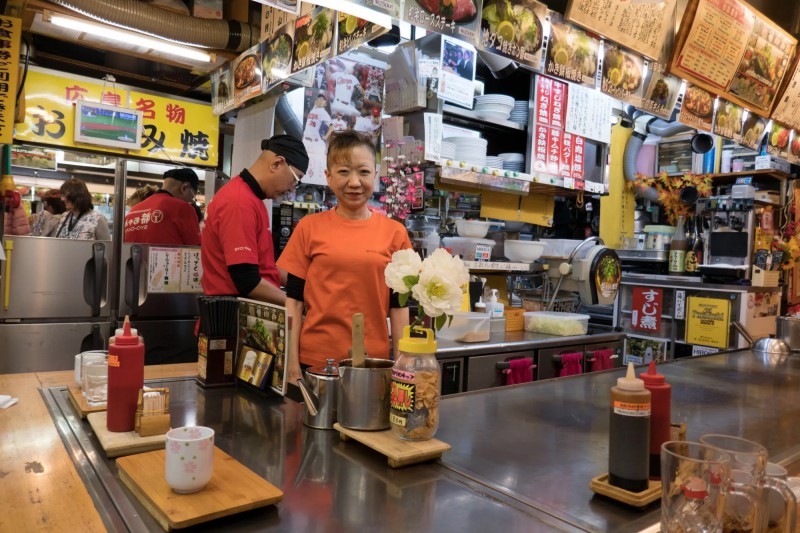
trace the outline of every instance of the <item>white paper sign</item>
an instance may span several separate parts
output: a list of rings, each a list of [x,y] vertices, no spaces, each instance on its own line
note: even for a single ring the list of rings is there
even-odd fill
[[[148,269],[148,292],[153,293],[175,293],[180,292],[181,284],[181,267],[180,260],[181,258],[180,249],[176,248],[160,248],[152,247],[150,249]]]
[[[717,348],[694,345],[692,349],[692,356],[705,355],[717,353],[720,350]]]
[[[201,283],[202,274],[201,257],[201,253],[199,248],[181,249],[181,268],[180,293],[203,293]]]
[[[438,96],[443,99],[459,105],[465,106],[472,110],[473,106],[476,59],[476,51],[475,47],[462,41],[442,35],[441,40],[441,48],[439,62],[439,73]]]
[[[685,291],[681,290],[676,290],[675,297],[675,320],[681,320],[685,319]]]
[[[442,137],[442,116],[435,113],[424,113],[424,123],[425,133],[424,146],[425,146],[424,155],[425,159],[431,161],[439,161],[440,157]]]
[[[565,129],[567,132],[607,144],[611,142],[611,118],[613,111],[613,100],[599,91],[574,84],[569,84],[567,104],[566,121]]]

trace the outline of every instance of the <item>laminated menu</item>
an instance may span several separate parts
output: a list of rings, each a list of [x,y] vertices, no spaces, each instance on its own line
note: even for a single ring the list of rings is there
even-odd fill
[[[480,31],[477,41],[478,47],[529,66],[536,70],[540,70],[544,48],[544,32],[548,19],[548,11],[546,6],[534,0],[484,0],[481,15]]]
[[[777,98],[778,91],[797,43],[795,39],[781,28],[741,0],[693,0],[686,10],[672,59],[671,72],[707,90],[713,91],[764,116],[768,116]]]

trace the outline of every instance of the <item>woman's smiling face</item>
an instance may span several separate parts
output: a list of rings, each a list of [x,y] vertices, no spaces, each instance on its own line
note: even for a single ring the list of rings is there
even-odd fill
[[[376,169],[376,162],[372,152],[365,146],[357,146],[351,149],[347,157],[337,158],[341,160],[333,162],[325,172],[328,184],[336,196],[340,207],[352,212],[356,212],[365,208],[373,192]]]

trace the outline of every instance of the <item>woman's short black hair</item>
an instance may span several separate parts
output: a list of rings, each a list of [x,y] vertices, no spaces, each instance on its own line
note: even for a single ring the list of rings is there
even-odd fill
[[[66,207],[63,201],[60,197],[46,196],[48,197],[44,197],[42,201],[45,207],[45,208],[50,207],[52,213],[57,215],[66,212]]]
[[[80,213],[84,213],[93,210],[92,199],[85,182],[76,178],[70,178],[61,185],[60,190],[67,200],[72,203],[74,209],[77,209]]]
[[[334,163],[341,163],[347,159],[353,149],[362,146],[367,148],[372,154],[374,159],[376,152],[372,137],[353,130],[343,130],[332,135],[328,144],[327,159],[327,165],[329,169]]]

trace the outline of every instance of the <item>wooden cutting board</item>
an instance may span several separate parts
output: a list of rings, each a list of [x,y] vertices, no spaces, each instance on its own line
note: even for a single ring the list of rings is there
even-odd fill
[[[76,411],[82,419],[87,417],[88,414],[96,412],[106,411],[108,405],[105,403],[99,405],[91,406],[83,395],[81,387],[73,384],[67,387],[68,389],[70,402]]]
[[[151,451],[165,448],[165,434],[155,435],[147,437],[142,437],[134,431],[128,432],[110,432],[107,428],[107,411],[95,413],[90,413],[87,418],[107,456],[111,458]]]
[[[379,431],[361,431],[345,428],[336,422],[334,429],[339,431],[341,440],[353,439],[377,451],[388,458],[389,467],[396,468],[440,458],[442,453],[451,449],[451,445],[437,439],[431,439],[424,441],[404,441],[392,435],[391,430]]]
[[[209,483],[202,491],[191,494],[178,494],[172,491],[165,479],[165,449],[124,457],[117,460],[120,479],[166,531],[183,528],[226,516],[274,504],[282,500],[283,492],[253,472],[220,449],[215,446],[213,475]]]

